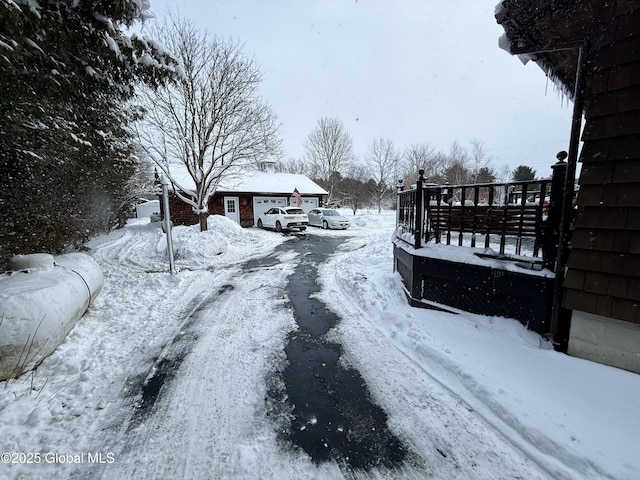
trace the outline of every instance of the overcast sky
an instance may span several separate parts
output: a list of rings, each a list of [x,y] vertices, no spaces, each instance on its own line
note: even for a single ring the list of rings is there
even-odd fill
[[[399,152],[412,144],[427,143],[447,153],[455,140],[468,149],[473,138],[482,141],[494,167],[528,165],[537,171],[538,176],[548,176],[558,150],[568,150],[572,103],[562,96],[533,61],[526,65],[497,46],[503,30],[494,19],[495,0],[151,0],[151,9],[159,18],[170,8],[211,34],[240,41],[246,55],[253,58],[264,74],[261,93],[280,120],[285,159],[304,157],[304,141],[322,116],[339,118],[352,138],[355,155],[363,160],[372,141],[379,138],[392,140]]]

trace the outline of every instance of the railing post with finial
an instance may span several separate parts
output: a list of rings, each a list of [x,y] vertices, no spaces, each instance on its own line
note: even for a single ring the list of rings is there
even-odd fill
[[[424,197],[423,193],[424,175],[424,169],[420,169],[416,187],[416,211],[414,243],[416,249],[421,248],[422,238],[424,227]]]
[[[566,151],[558,154],[559,163],[565,165],[557,167],[560,169],[562,185],[559,189],[555,215],[559,217],[557,221],[556,245],[555,264],[555,273],[549,334],[555,350],[567,352],[572,311],[562,306],[563,284],[568,251],[569,235],[569,229],[571,220],[573,195],[568,195],[567,189],[573,192],[573,179],[568,176],[572,175],[568,164],[564,164],[563,160],[568,157]],[[556,180],[554,171],[552,182]]]
[[[403,218],[403,214],[402,209],[403,208],[402,201],[401,193],[403,189],[403,179],[398,179],[396,186],[397,190],[396,191],[396,229],[399,227],[401,219]]]
[[[555,271],[555,264],[559,248],[562,242],[560,238],[560,227],[562,219],[563,209],[564,187],[567,168],[567,164],[565,161],[568,152],[562,151],[557,154],[558,162],[552,166],[552,177],[548,205],[548,209],[546,223],[542,245],[543,263],[544,267]]]

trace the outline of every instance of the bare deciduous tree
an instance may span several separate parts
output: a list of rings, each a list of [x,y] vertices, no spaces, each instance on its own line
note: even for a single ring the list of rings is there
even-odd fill
[[[511,179],[512,170],[510,166],[508,165],[502,165],[498,170],[496,177],[497,181],[501,183],[507,183],[512,180]]]
[[[350,206],[354,216],[358,210],[362,208],[370,202],[370,193],[369,182],[365,182],[368,172],[365,166],[358,164],[352,164],[349,168],[346,176],[341,183],[344,206]]]
[[[402,178],[405,185],[410,185],[416,182],[419,170],[423,169],[425,178],[430,182],[439,183],[443,176],[444,169],[447,163],[447,159],[446,155],[438,151],[427,142],[426,144],[416,144],[406,149],[403,155],[403,167]]]
[[[263,77],[255,63],[243,55],[239,44],[210,37],[196,29],[191,22],[171,17],[168,23],[156,31],[156,36],[180,61],[183,71],[181,81],[146,94],[146,113],[140,127],[140,143],[149,157],[154,160],[174,185],[176,195],[190,205],[199,218],[201,230],[207,230],[208,200],[215,192],[221,180],[235,169],[246,166],[266,157],[279,154],[280,145],[275,118],[267,104],[258,96],[258,87]],[[185,182],[185,168],[189,184]]]
[[[483,181],[480,177],[484,178],[487,175],[484,175],[489,168],[489,163],[490,159],[484,148],[484,142],[476,139],[470,141],[471,146],[470,161],[471,167],[472,183],[479,183]]]
[[[465,184],[470,182],[471,173],[468,167],[469,163],[469,155],[466,149],[455,140],[450,148],[450,152],[448,158],[448,163],[445,169],[445,175],[446,182],[455,185]]]
[[[304,145],[306,150],[308,163],[313,177],[322,182],[329,193],[329,199],[331,203],[340,176],[346,172],[353,159],[352,140],[339,119],[322,117],[317,125],[307,138]]]
[[[297,174],[308,174],[309,168],[307,164],[303,159],[289,158],[289,159],[281,161],[278,166],[277,171],[281,172]]]
[[[370,176],[373,180],[371,192],[372,198],[380,213],[384,204],[389,201],[395,191],[394,186],[398,168],[399,156],[395,149],[392,141],[383,139],[376,139],[370,144],[366,159],[366,165]]]

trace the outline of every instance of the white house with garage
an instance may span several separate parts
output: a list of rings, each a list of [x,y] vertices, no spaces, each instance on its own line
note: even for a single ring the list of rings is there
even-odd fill
[[[226,178],[218,187],[215,194],[209,199],[209,214],[223,215],[246,227],[255,226],[260,215],[268,209],[278,206],[298,206],[298,200],[294,195],[294,190],[298,192],[302,200],[301,208],[306,212],[314,208],[322,206],[329,193],[306,176],[301,174],[281,173],[273,171],[248,170]],[[190,225],[198,223],[198,218],[192,211],[190,206],[183,202],[177,197],[172,195],[170,199],[171,218],[174,224]]]

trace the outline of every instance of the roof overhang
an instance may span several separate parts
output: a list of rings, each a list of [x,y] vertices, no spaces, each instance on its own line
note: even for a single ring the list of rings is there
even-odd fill
[[[611,7],[600,0],[504,0],[496,6],[495,19],[504,28],[506,40],[501,41],[502,47],[507,46],[510,53],[520,56],[524,55],[529,59],[536,62],[563,92],[573,99],[578,63],[579,49],[585,45],[594,34],[602,31],[602,21],[606,16],[604,10]]]

